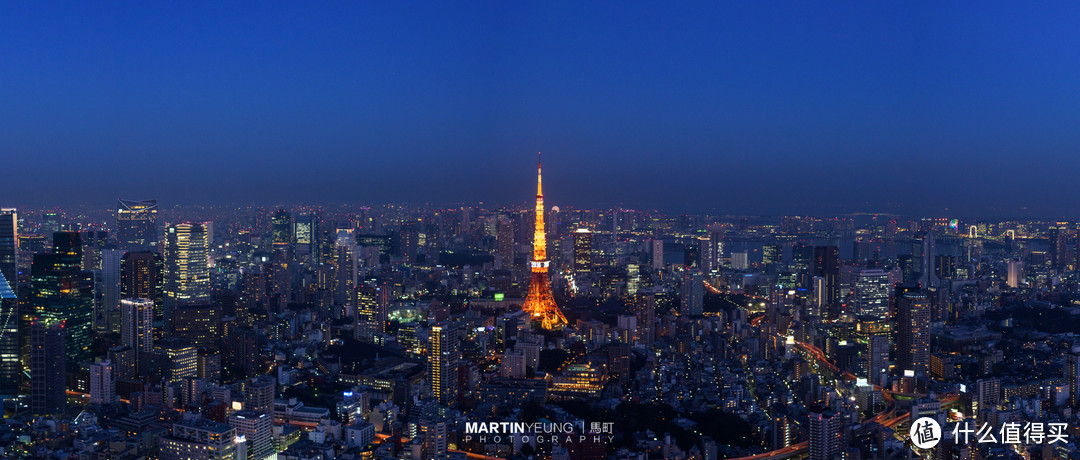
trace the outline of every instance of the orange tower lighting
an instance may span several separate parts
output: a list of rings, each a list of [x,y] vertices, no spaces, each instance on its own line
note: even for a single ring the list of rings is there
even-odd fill
[[[552,294],[548,272],[549,262],[546,256],[546,234],[545,230],[541,167],[538,158],[537,196],[536,197],[534,238],[533,245],[533,257],[530,263],[531,269],[531,279],[527,296],[523,308],[534,321],[539,321],[544,329],[550,330],[564,327],[568,322],[556,304]]]

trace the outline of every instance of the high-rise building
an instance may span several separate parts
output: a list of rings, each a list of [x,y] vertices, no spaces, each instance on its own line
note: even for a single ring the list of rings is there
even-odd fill
[[[182,339],[174,338],[163,340],[155,349],[156,353],[164,360],[163,377],[170,382],[179,382],[188,377],[193,377],[197,376],[198,366],[198,355],[196,347],[186,340]]]
[[[930,287],[936,287],[940,285],[940,281],[936,274],[936,270],[934,265],[936,252],[936,238],[932,232],[926,232],[913,239],[912,254],[913,264],[918,266],[919,279],[918,280],[919,284],[925,288]],[[917,258],[918,262],[914,262]]]
[[[800,242],[792,245],[792,268],[796,274],[796,288],[812,288],[811,282],[814,275],[811,269],[814,261],[815,252],[814,247]]]
[[[119,199],[117,206],[117,238],[122,249],[133,251],[151,250],[157,247],[158,240],[157,229],[157,215],[158,209],[157,200],[137,201]]]
[[[334,264],[335,279],[334,288],[334,300],[337,305],[351,305],[353,301],[353,296],[357,282],[358,259],[357,248],[357,240],[353,229],[338,229],[336,237]]]
[[[221,308],[216,304],[206,304],[202,305],[187,305],[175,307],[171,313],[171,336],[185,339],[197,349],[215,353],[219,350],[219,345],[221,325]]]
[[[575,274],[584,275],[592,272],[592,232],[586,228],[578,228],[573,235],[573,244],[574,268]]]
[[[153,350],[153,312],[154,303],[148,299],[125,298],[120,301],[121,317],[121,343],[132,350],[136,369],[142,370],[146,368],[146,364]]]
[[[709,230],[708,242],[710,259],[709,264],[712,270],[718,270],[722,267],[725,254],[725,247],[724,240],[725,236],[724,231],[720,226],[711,226]]]
[[[1064,378],[1065,384],[1069,386],[1069,391],[1068,400],[1069,406],[1074,408],[1080,405],[1080,347],[1073,347],[1072,352],[1065,355]]]
[[[318,219],[316,215],[311,213],[297,215],[293,221],[292,239],[292,244],[295,260],[306,266],[312,266],[315,262],[315,257],[318,251]]]
[[[830,460],[840,453],[841,443],[841,417],[831,410],[827,410],[820,412],[810,412],[809,417],[809,459],[814,460]]]
[[[65,350],[66,327],[62,321],[34,320],[30,325],[30,370],[31,390],[30,411],[35,415],[51,415],[62,414],[66,409],[65,367],[66,363]]]
[[[113,332],[119,328],[119,302],[121,298],[122,258],[125,251],[109,248],[102,248],[100,252],[101,261],[100,278],[100,302],[95,319],[96,330],[102,331]]]
[[[924,295],[913,293],[905,293],[897,299],[897,317],[896,326],[897,366],[898,370],[905,371],[909,370],[924,374],[929,371],[930,340],[930,306],[928,298]]]
[[[432,392],[441,404],[448,405],[455,405],[458,395],[457,380],[457,372],[460,355],[458,347],[459,341],[457,329],[443,322],[432,327],[430,334],[430,343],[428,351],[429,378]]]
[[[90,358],[90,350],[93,328],[93,277],[91,272],[81,270],[81,240],[79,234],[74,232],[56,232],[54,236],[53,252],[49,254],[35,254],[31,268],[31,291],[30,308],[23,317],[26,325],[35,320],[41,320],[51,323],[64,323],[65,333],[66,361],[69,366],[77,366]]]
[[[867,345],[868,350],[867,365],[867,378],[870,383],[874,385],[885,386],[887,381],[888,375],[890,345],[888,334],[874,334],[869,337]]]
[[[159,441],[160,460],[240,460],[247,457],[246,448],[246,439],[236,435],[236,430],[228,425],[203,419],[196,421],[189,421],[174,423],[171,432],[171,436],[162,436]]]
[[[163,299],[163,259],[157,252],[143,252],[128,252],[124,254],[121,263],[121,274],[120,295],[122,299],[146,299],[151,301],[153,308],[153,315],[152,322],[164,322]]]
[[[356,299],[355,334],[357,339],[366,342],[373,342],[377,335],[385,333],[385,328],[387,320],[386,314],[380,305],[379,298],[379,288],[375,288],[367,285],[361,285],[356,290]]]
[[[514,229],[512,220],[506,216],[499,216],[497,223],[497,228],[496,237],[497,245],[496,264],[498,268],[508,268],[514,265],[515,254]]]
[[[1011,288],[1019,288],[1023,282],[1023,275],[1022,262],[1016,259],[1008,260],[1007,267],[1007,285]]]
[[[813,248],[814,261],[813,259],[813,276],[824,278],[824,292],[823,299],[825,303],[822,317],[831,317],[831,312],[839,298],[839,279],[840,273],[839,254],[837,246],[817,246]]]
[[[89,374],[90,378],[90,404],[113,404],[116,400],[116,379],[114,369],[110,360],[105,360],[90,364]]]
[[[19,244],[17,209],[11,208],[0,208],[0,399],[16,395],[18,391],[19,373],[19,327],[18,276]]]
[[[651,265],[654,270],[662,270],[664,266],[664,247],[662,239],[653,239],[651,242]]]
[[[700,273],[692,272],[688,270],[684,272],[682,279],[680,290],[680,307],[679,311],[680,315],[689,316],[697,316],[703,314],[704,284],[704,276]]]
[[[713,250],[710,239],[707,237],[698,237],[697,240],[699,248],[698,255],[698,260],[697,267],[703,272],[707,273],[716,269],[717,267],[713,265],[715,260],[712,250]]]
[[[889,313],[890,297],[892,290],[889,272],[879,269],[863,269],[859,273],[855,283],[855,292],[856,314],[861,315],[869,315],[883,317]]]
[[[656,300],[654,294],[640,294],[636,297],[635,306],[635,311],[637,318],[638,333],[637,340],[641,343],[650,344],[655,341],[655,320]]]
[[[185,223],[169,225],[166,230],[164,249],[164,281],[163,290],[165,317],[167,322],[169,318],[169,310],[173,307],[183,305],[193,305],[209,303],[211,299],[208,259],[208,244],[204,227],[200,224]]]
[[[273,213],[271,220],[272,232],[272,242],[274,250],[283,250],[287,254],[291,253],[290,248],[292,237],[292,218],[290,213],[284,209],[279,209]]]
[[[783,247],[778,244],[765,244],[762,249],[763,259],[763,264],[768,265],[780,264],[783,260]]]
[[[541,169],[538,161],[537,189],[532,260],[530,264],[531,270],[531,278],[528,293],[523,308],[534,321],[538,321],[544,329],[556,329],[564,327],[568,322],[556,303],[552,294],[550,281],[548,273],[549,263],[547,256],[546,234],[544,220],[544,207],[542,189]]]
[[[269,414],[273,413],[276,388],[276,381],[271,377],[263,375],[245,382],[244,389],[244,409]]]
[[[248,460],[262,460],[270,457],[275,453],[273,449],[273,418],[272,414],[247,410],[231,413],[227,423],[236,430],[236,435],[245,439]]]

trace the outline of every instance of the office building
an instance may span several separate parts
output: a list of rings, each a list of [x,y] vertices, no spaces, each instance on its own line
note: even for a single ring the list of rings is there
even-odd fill
[[[855,283],[855,310],[857,315],[867,315],[883,317],[889,313],[890,297],[892,286],[889,273],[880,269],[863,269],[859,273]]]
[[[161,341],[159,345],[155,347],[155,351],[162,361],[163,367],[163,378],[170,382],[179,382],[188,377],[196,377],[198,372],[198,353],[196,347],[186,340],[177,338],[172,338]]]
[[[31,288],[30,309],[23,316],[26,323],[36,320],[65,324],[66,365],[74,367],[90,358],[90,349],[93,330],[93,277],[91,272],[81,270],[81,238],[77,232],[57,232],[54,236],[53,252],[48,254],[35,254],[31,268]]]
[[[153,252],[128,252],[123,255],[121,263],[121,274],[120,295],[122,299],[146,299],[151,301],[153,314],[151,322],[159,324],[164,323],[163,298],[163,260],[160,254]]]
[[[356,290],[355,339],[367,342],[374,342],[376,336],[385,333],[387,319],[387,313],[379,301],[379,289],[366,285],[361,285]]]
[[[38,319],[30,323],[30,373],[31,389],[30,410],[33,415],[52,415],[63,414],[66,410],[66,389],[65,370],[66,362],[65,349],[66,329],[63,322]]]
[[[116,237],[122,250],[137,251],[152,250],[156,248],[158,243],[157,224],[157,215],[158,209],[157,200],[138,201],[118,199],[116,219],[117,227]]]
[[[592,271],[592,232],[586,228],[578,228],[573,235],[573,247],[574,269],[576,275],[586,275]]]
[[[17,394],[20,368],[19,355],[19,325],[18,272],[19,248],[18,214],[15,208],[0,208],[0,399],[11,397]]]
[[[164,242],[164,282],[163,289],[165,318],[168,322],[170,308],[177,306],[205,304],[210,302],[210,285],[208,259],[208,244],[204,227],[200,224],[183,223],[167,226]]]
[[[824,282],[823,287],[824,291],[821,297],[824,303],[822,316],[828,318],[832,317],[832,313],[836,303],[839,298],[839,277],[840,273],[839,254],[837,246],[817,246],[813,248],[813,276],[822,278]]]
[[[221,333],[221,308],[216,304],[206,304],[202,305],[186,305],[173,308],[171,314],[170,328],[172,337],[184,339],[197,349],[206,351],[210,353],[216,353],[219,349],[219,344]]]
[[[153,350],[153,302],[148,299],[135,299],[125,298],[120,301],[121,319],[121,343],[132,350],[137,369],[145,369],[144,365],[149,358]]]

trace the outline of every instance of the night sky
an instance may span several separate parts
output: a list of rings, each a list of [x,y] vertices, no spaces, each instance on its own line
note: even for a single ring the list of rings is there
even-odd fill
[[[231,4],[175,2],[0,3],[0,205],[113,204],[117,197],[161,200],[162,204],[206,203],[475,202],[530,205],[536,152],[544,152],[548,204],[565,206],[622,206],[682,212],[793,214],[873,211],[932,215],[1079,217],[1080,204],[1080,2],[657,2],[372,2]]]

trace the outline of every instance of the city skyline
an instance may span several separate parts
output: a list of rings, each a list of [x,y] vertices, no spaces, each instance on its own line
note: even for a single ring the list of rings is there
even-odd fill
[[[258,13],[220,4],[199,9],[157,4],[126,8],[13,6],[0,22],[6,35],[0,49],[11,64],[1,71],[7,107],[0,119],[7,164],[21,174],[0,186],[0,193],[32,207],[62,202],[106,203],[118,197],[157,197],[168,203],[302,202],[515,203],[526,189],[512,178],[541,150],[552,167],[550,202],[578,207],[625,206],[691,213],[779,215],[878,212],[1059,218],[1080,213],[1080,196],[1067,172],[1077,168],[1079,105],[1073,88],[1080,79],[1076,55],[1078,7],[1065,2],[1036,8],[992,2],[973,7],[921,4],[878,6],[675,5],[614,10],[598,5],[432,5],[422,14],[386,4],[332,5],[320,10],[285,4]]]

